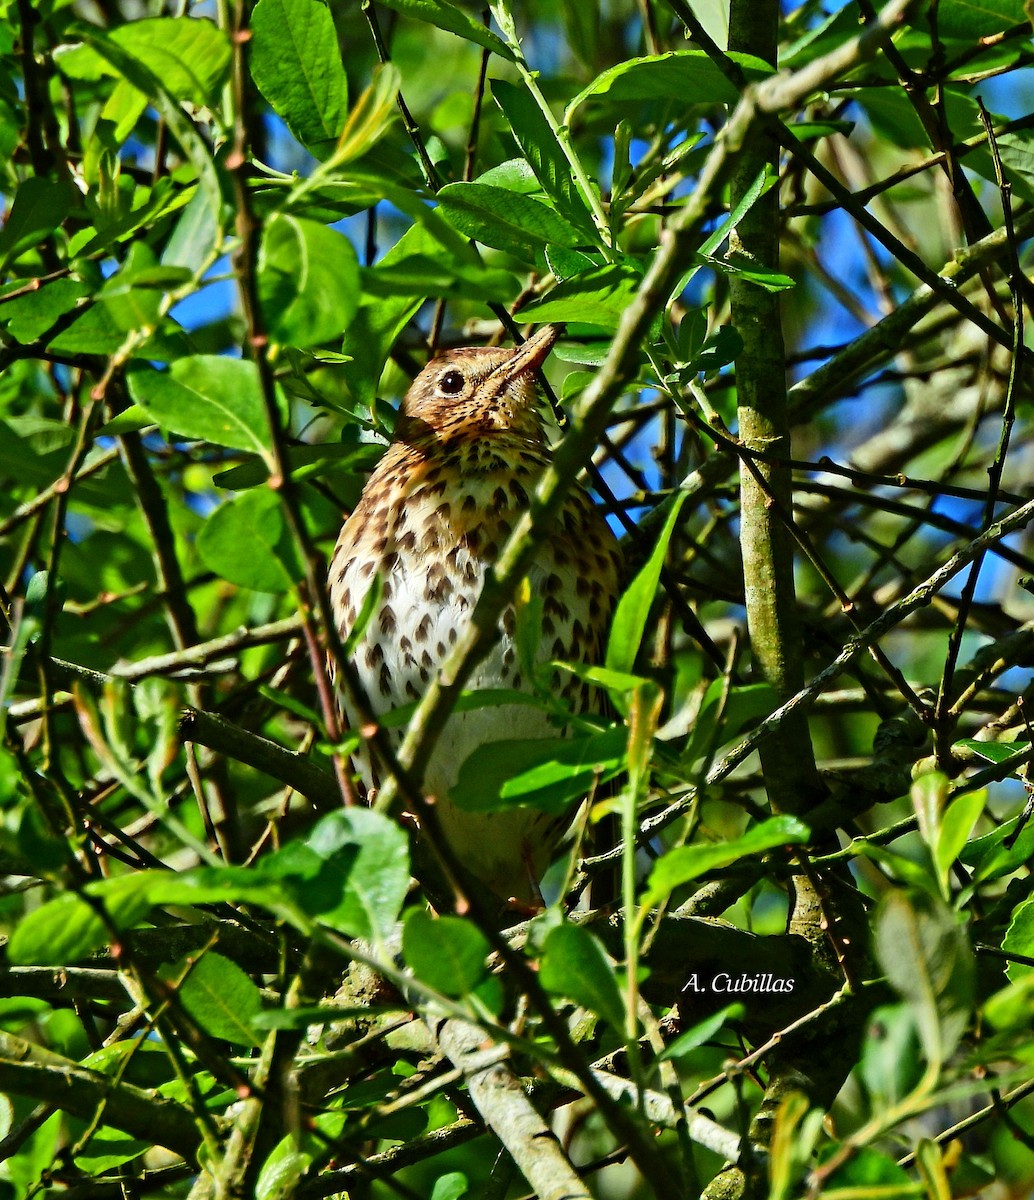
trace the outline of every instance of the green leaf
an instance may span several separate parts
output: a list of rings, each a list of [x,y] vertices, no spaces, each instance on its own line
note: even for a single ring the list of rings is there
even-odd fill
[[[923,1183],[926,1194],[932,1200],[951,1200],[952,1192],[940,1146],[929,1137],[921,1137],[916,1144],[915,1155],[917,1173]]]
[[[910,796],[916,815],[920,834],[931,850],[936,843],[940,831],[941,814],[947,799],[949,784],[948,778],[942,772],[928,772],[913,781],[910,791]]]
[[[652,869],[642,901],[645,907],[655,906],[668,897],[674,889],[694,880],[704,873],[727,866],[746,856],[760,854],[778,847],[806,842],[810,835],[809,828],[794,816],[780,815],[760,823],[738,838],[726,842],[683,846],[673,849],[658,860]]]
[[[625,1008],[614,967],[597,938],[583,927],[565,923],[552,930],[546,938],[539,976],[542,986],[551,994],[569,998],[607,1021],[615,1030],[623,1031],[625,1023]]]
[[[160,63],[154,70],[127,50],[113,38],[91,35],[91,48],[119,73],[149,98],[196,171],[198,187],[212,213],[212,220],[218,223],[222,204],[220,181],[210,148],[195,125],[183,110],[182,102],[168,90],[162,78]],[[191,19],[183,18],[191,25],[202,23]],[[77,253],[86,253],[81,246]]]
[[[161,17],[144,19],[115,28],[109,35],[110,40],[127,51],[152,73],[174,99],[202,105],[212,105],[218,101],[220,89],[226,78],[231,58],[231,48],[226,34],[208,19],[190,16],[175,18]]]
[[[570,125],[579,108],[591,100],[617,106],[624,106],[652,100],[669,101],[676,97],[682,110],[693,104],[735,104],[740,94],[703,51],[681,51],[629,59],[604,71],[571,101],[565,112],[564,124]],[[762,60],[749,55],[733,52],[728,56],[741,67],[749,80],[753,81],[772,75],[772,68]]]
[[[492,96],[504,114],[516,139],[541,186],[560,214],[585,233],[589,241],[597,240],[597,233],[588,208],[573,179],[571,166],[558,143],[556,135],[530,92],[504,80],[496,79],[491,82]]]
[[[652,605],[654,601],[667,549],[682,506],[688,496],[688,492],[679,492],[674,497],[664,526],[649,559],[619,601],[612,624],[608,642],[605,664],[608,670],[631,673],[643,639]]]
[[[137,366],[126,373],[131,398],[165,429],[184,437],[262,454],[272,445],[257,367],[252,362],[212,355],[195,355],[177,360],[166,373]]]
[[[398,114],[398,95],[401,83],[400,73],[393,63],[381,63],[374,67],[371,83],[363,90],[349,115],[335,149],[326,162],[328,169],[332,167],[335,174],[362,157],[387,133]]]
[[[692,360],[691,367],[694,372],[706,373],[719,370],[723,366],[733,362],[739,356],[743,349],[742,337],[733,326],[723,325],[706,338]]]
[[[216,952],[208,951],[192,966],[177,994],[185,1009],[209,1035],[240,1045],[253,1046],[261,1042],[249,1022],[262,1010],[262,998],[258,988],[239,966]],[[168,981],[182,976],[187,965],[185,960],[161,972]]]
[[[1002,949],[1007,953],[1034,959],[1034,900],[1026,900],[1016,908],[1002,944]],[[1014,983],[1034,972],[1034,968],[1027,963],[1008,963],[1006,974]]]
[[[484,171],[477,177],[476,182],[501,187],[506,190],[531,195],[540,193],[542,188],[526,158],[515,158],[506,160]]]
[[[249,903],[262,905],[277,914],[282,911],[283,888],[280,880],[251,867],[205,867],[183,872],[174,872],[157,870],[137,873],[146,880],[145,890],[148,903],[152,905],[180,905],[193,906],[224,903]]]
[[[15,926],[7,946],[7,958],[12,965],[62,966],[75,963],[109,944],[109,931],[99,913],[79,896],[66,892],[29,913]]]
[[[921,1190],[908,1174],[892,1157],[867,1146],[861,1146],[826,1178],[824,1190],[830,1200],[839,1195],[846,1199],[851,1196],[880,1198],[878,1200],[919,1200]]]
[[[987,796],[986,791],[982,789],[957,798],[944,811],[936,841],[932,847],[934,862],[940,878],[943,896],[949,896],[948,882],[953,864],[968,840],[973,828],[983,811]]]
[[[588,254],[555,246],[547,246],[545,252],[546,261],[557,282],[560,283],[591,270],[602,264]]]
[[[191,275],[181,268],[159,266],[152,251],[143,243],[134,243],[123,266],[105,282],[97,294],[117,328],[126,333],[151,327],[158,324],[163,291],[182,285]]]
[[[533,261],[536,251],[548,243],[574,249],[587,244],[586,237],[548,206],[525,195],[482,183],[453,183],[441,189],[436,198],[447,221],[464,235],[526,261]]]
[[[877,136],[903,148],[928,150],[931,146],[931,136],[902,88],[862,88],[855,96],[869,117]],[[955,138],[961,140],[975,135],[982,131],[978,106],[973,98],[951,88],[945,88],[942,101],[945,122]]]
[[[698,254],[709,260],[725,242],[757,201],[779,183],[778,174],[767,164],[758,174],[725,220],[707,238],[699,248]]]
[[[440,252],[436,257],[424,254],[413,254],[385,265],[384,260],[373,268],[361,272],[365,296],[449,297],[505,302],[512,298],[515,290],[516,277],[510,272],[472,264],[459,263]]]
[[[1030,742],[1015,742],[1011,743],[982,741],[974,739],[964,739],[955,744],[969,750],[974,754],[988,762],[997,765],[1009,762],[1012,758],[1020,758],[1030,751]]]
[[[161,260],[164,265],[178,266],[190,271],[192,275],[201,272],[212,259],[222,236],[218,199],[199,188],[193,191],[175,225],[162,253]]]
[[[600,733],[569,738],[512,739],[487,743],[479,747],[464,760],[449,798],[458,808],[469,812],[491,812],[526,804],[548,812],[560,813],[574,800],[586,794],[596,781],[612,778],[622,769],[625,755],[625,734],[623,728],[616,727]]]
[[[699,254],[695,256],[697,261],[726,276],[735,276],[769,291],[775,292],[787,290],[796,287],[796,280],[782,273],[755,265],[748,265],[749,259],[719,258]]]
[[[90,80],[106,76],[119,77],[118,62],[106,52],[112,47],[136,61],[174,99],[200,105],[214,105],[230,64],[231,52],[228,38],[211,20],[197,17],[154,17],[122,24],[105,33],[91,33],[90,41],[55,55],[62,72],[74,78]],[[134,85],[139,86],[139,79],[131,79]]]
[[[112,934],[132,927],[145,915],[151,906],[147,893],[147,871],[131,875],[119,876],[86,887],[89,894],[97,899],[95,904],[74,893],[64,893],[24,917],[14,930],[7,947],[8,960],[15,965],[59,966],[73,963],[107,946]]]
[[[922,1075],[920,1045],[913,1012],[906,1002],[881,1005],[871,1015],[868,1022],[868,1035],[862,1044],[858,1070],[860,1080],[869,1096],[874,1109],[885,1108],[897,1103],[914,1089]]]
[[[999,134],[996,141],[1004,173],[1013,184],[1015,189],[1028,201],[1034,200],[1034,140],[1029,132],[1016,132]],[[986,172],[986,177],[994,179],[993,161],[989,152],[980,157],[989,161],[990,170]]]
[[[893,889],[882,898],[875,920],[875,955],[893,987],[910,1005],[928,1062],[937,1068],[945,1063],[958,1043],[967,1024],[973,1000],[975,971],[973,958],[966,935],[955,913],[940,899],[924,891]]]
[[[486,961],[491,948],[483,934],[467,920],[452,916],[432,917],[425,909],[414,909],[408,914],[403,927],[402,951],[406,962],[418,980],[447,996],[460,997],[474,990],[486,974]]]
[[[660,1057],[661,1061],[679,1058],[697,1048],[714,1037],[727,1022],[740,1019],[746,1011],[742,1003],[733,1003],[701,1020],[684,1032],[665,1048]]]
[[[917,861],[868,841],[855,840],[852,844],[853,850],[859,855],[879,864],[884,871],[892,878],[907,884],[914,889],[934,895],[940,895],[939,885],[935,879],[930,864],[924,856]]]
[[[297,1186],[312,1162],[312,1155],[298,1149],[298,1140],[296,1134],[292,1133],[284,1137],[271,1152],[263,1164],[255,1184],[255,1200],[289,1200],[296,1195]]]
[[[77,1168],[88,1173],[109,1171],[139,1157],[153,1147],[149,1142],[137,1139],[109,1126],[102,1126],[90,1139],[84,1151],[75,1155],[74,1162]]]
[[[584,664],[556,662],[551,665],[558,669],[563,670],[590,684],[607,689],[613,696],[620,697],[646,682],[646,677],[630,673],[615,671],[602,667],[595,667]]]
[[[937,28],[939,36],[974,40],[1002,32],[1014,26],[1030,24],[1029,10],[1023,0],[941,0],[937,9]]]
[[[91,290],[86,283],[73,279],[57,279],[39,287],[39,289],[5,302],[0,307],[0,318],[9,334],[23,344],[29,344],[43,337],[59,318],[72,311],[90,294]]]
[[[1007,974],[1015,968],[1016,974],[1015,980],[989,997],[982,1005],[982,1015],[996,1031],[1017,1031],[1025,1034],[1029,1032],[1031,1013],[1034,1009],[1034,969],[1025,964],[1009,964]]]
[[[590,65],[596,62],[603,23],[600,11],[600,0],[563,0],[563,9],[564,25],[568,43],[574,52],[584,64]]]
[[[252,77],[259,90],[298,140],[322,157],[331,151],[344,126],[348,110],[348,91],[335,25],[328,7],[319,0],[259,0],[252,13],[251,24],[252,39],[249,60]]]
[[[974,868],[972,883],[989,883],[1011,873],[1034,858],[1034,822],[1027,822],[1023,829],[1015,836],[1019,818],[1014,818],[996,829],[967,843],[959,854],[965,864]],[[1012,837],[1016,839],[1009,845],[1004,844]]]
[[[312,346],[339,336],[355,315],[360,290],[358,261],[352,245],[342,234],[315,222],[279,213],[269,221],[264,230],[258,265],[258,295],[268,333],[274,341],[302,347]]]
[[[339,872],[329,895],[309,913],[349,936],[380,942],[392,932],[410,883],[408,844],[406,835],[397,824],[366,808],[350,808],[331,813],[320,820],[302,845],[329,866],[348,861],[345,869]]]
[[[608,330],[616,330],[624,313],[642,285],[642,273],[632,266],[615,264],[591,269],[559,283],[546,294],[543,299],[527,306],[515,314],[515,319],[522,322],[574,322],[601,327]]]
[[[459,1200],[469,1194],[469,1184],[466,1176],[459,1172],[449,1172],[436,1180],[429,1200]]]
[[[408,17],[425,22],[483,47],[505,59],[513,61],[513,54],[505,42],[483,24],[464,11],[445,0],[382,0],[384,6]]]
[[[304,572],[286,526],[279,497],[268,489],[255,489],[244,493],[220,506],[208,517],[197,538],[198,553],[205,565],[217,575],[239,586],[262,592],[279,593],[288,591]]]
[[[370,298],[361,303],[343,338],[342,351],[353,359],[341,368],[354,399],[372,407],[381,373],[393,345],[424,299],[423,294],[377,296],[371,292]],[[364,291],[370,292],[370,276],[382,270],[386,271],[415,254],[434,256],[442,251],[439,243],[423,226],[415,225],[406,231],[374,268],[363,273]]]
[[[727,690],[726,680],[716,679],[709,684],[695,721],[689,745],[683,757],[687,764],[691,764],[716,745],[724,744],[749,724],[772,713],[778,705],[777,695],[771,685],[763,683],[736,685]],[[716,735],[716,722],[720,720],[720,730]]]
[[[23,181],[18,187],[9,213],[0,233],[0,269],[5,268],[9,262],[26,250],[39,244],[57,228],[70,212],[73,196],[67,184],[42,177],[33,176]]]

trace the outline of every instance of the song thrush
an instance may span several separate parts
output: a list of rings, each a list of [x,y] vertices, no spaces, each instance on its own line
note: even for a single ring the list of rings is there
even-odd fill
[[[559,334],[548,325],[516,349],[460,348],[435,357],[418,375],[402,403],[393,442],[378,464],[339,537],[330,568],[330,596],[342,639],[348,635],[378,574],[383,582],[379,604],[355,649],[355,664],[374,711],[380,715],[419,698],[460,635],[481,592],[485,576],[550,460],[534,377]],[[506,704],[452,714],[423,773],[425,793],[435,798],[442,831],[460,861],[503,899],[532,900],[560,836],[556,819],[528,807],[486,814],[458,810],[448,798],[461,764],[479,745],[500,740],[556,736],[557,731],[539,707]],[[543,598],[539,659],[591,663],[599,660],[618,588],[619,552],[616,539],[585,490],[572,486],[551,534],[540,547],[528,575],[534,594]],[[473,673],[468,689],[526,689],[515,643],[515,611],[505,610],[497,642]],[[360,750],[356,766],[367,787],[377,784],[368,755]],[[586,690],[569,676],[567,693],[577,706],[593,703]]]

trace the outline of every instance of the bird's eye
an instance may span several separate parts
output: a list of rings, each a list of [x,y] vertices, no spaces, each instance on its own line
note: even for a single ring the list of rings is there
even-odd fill
[[[447,370],[440,378],[438,382],[438,387],[441,392],[448,395],[455,395],[462,391],[464,384],[464,377],[460,371],[454,370]]]

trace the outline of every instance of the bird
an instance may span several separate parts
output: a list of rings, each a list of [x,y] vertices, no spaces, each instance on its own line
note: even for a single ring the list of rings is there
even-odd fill
[[[561,330],[547,324],[516,348],[461,347],[436,355],[417,375],[400,405],[392,440],[342,527],[329,567],[329,592],[333,616],[343,643],[355,628],[365,600],[379,578],[380,593],[354,647],[353,662],[375,718],[420,699],[467,626],[489,570],[521,514],[527,511],[539,479],[552,460],[537,375]],[[567,822],[528,806],[486,813],[461,810],[449,799],[463,761],[478,747],[501,740],[557,737],[557,728],[538,706],[505,703],[452,713],[422,772],[424,793],[433,799],[440,830],[459,863],[506,903],[540,906],[539,882],[554,856]],[[575,481],[527,573],[533,596],[541,597],[541,637],[536,658],[591,665],[601,662],[621,576],[621,549],[603,514],[580,483]],[[532,681],[523,676],[516,640],[517,617],[512,603],[502,614],[494,645],[473,671],[467,690],[496,689],[531,690]],[[575,709],[599,707],[594,690],[568,675],[564,696]],[[377,787],[375,764],[363,745],[352,759],[366,790]],[[337,704],[353,729],[358,718],[339,686]]]

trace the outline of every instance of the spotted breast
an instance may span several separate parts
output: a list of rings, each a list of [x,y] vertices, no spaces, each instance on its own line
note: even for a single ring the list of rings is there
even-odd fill
[[[432,360],[417,377],[402,403],[394,440],[376,468],[338,539],[330,570],[331,599],[342,638],[351,632],[375,578],[381,580],[381,598],[355,649],[355,665],[375,713],[382,714],[420,698],[467,624],[489,570],[550,460],[533,378],[558,334],[548,325],[516,350],[459,348]],[[461,764],[476,748],[494,741],[555,736],[556,729],[538,707],[505,704],[452,714],[423,772],[424,788],[437,802],[442,831],[465,866],[501,897],[527,902],[537,898],[537,885],[556,848],[556,820],[528,807],[487,814],[461,811],[449,799]],[[613,534],[585,491],[575,484],[528,573],[532,592],[543,599],[540,661],[598,662],[618,589],[620,553]],[[473,673],[468,689],[525,689],[515,643],[515,614],[512,606],[503,613],[498,640]],[[368,754],[361,750],[355,764],[367,788],[378,782]],[[579,703],[585,693],[574,687],[568,697]],[[342,696],[345,718],[355,716]]]

